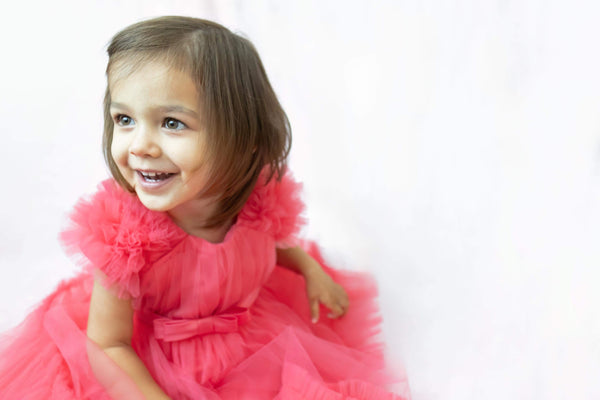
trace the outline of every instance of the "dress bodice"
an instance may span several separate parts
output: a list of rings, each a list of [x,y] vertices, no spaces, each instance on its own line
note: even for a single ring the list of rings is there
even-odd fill
[[[302,221],[300,214],[304,207],[299,197],[300,186],[287,174],[278,181],[273,179],[266,184],[263,173],[239,215],[221,243],[213,243],[189,234],[176,225],[166,213],[147,210],[135,196],[125,191],[112,180],[104,181],[95,195],[78,203],[71,217],[74,225],[62,235],[63,240],[72,252],[84,253],[86,267],[98,269],[106,276],[106,286],[115,286],[120,297],[132,298],[135,309],[171,317],[196,318],[222,312],[232,307],[247,307],[252,304],[260,288],[275,266],[275,247],[293,244]]]
[[[275,242],[270,234],[236,224],[232,228],[223,242],[214,244],[194,236],[187,235],[167,253],[150,266],[140,271],[140,295],[136,302],[138,308],[143,311],[148,311],[179,318],[196,318],[221,313],[233,307],[249,307],[255,299],[259,289],[268,277],[275,265]]]

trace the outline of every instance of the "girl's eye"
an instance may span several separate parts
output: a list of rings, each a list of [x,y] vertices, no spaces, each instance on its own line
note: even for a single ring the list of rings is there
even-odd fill
[[[125,115],[120,114],[115,117],[115,121],[118,125],[122,126],[126,126],[133,125],[133,119]]]
[[[181,130],[186,128],[186,125],[182,122],[176,119],[172,118],[166,118],[163,123],[163,126],[168,129],[173,130]]]

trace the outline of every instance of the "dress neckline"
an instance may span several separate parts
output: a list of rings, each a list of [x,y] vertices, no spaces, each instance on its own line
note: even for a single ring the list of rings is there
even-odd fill
[[[234,221],[229,228],[224,236],[222,241],[218,242],[214,242],[210,241],[205,238],[191,234],[175,223],[175,221],[169,216],[167,212],[159,212],[167,219],[169,224],[177,233],[198,243],[202,243],[204,245],[215,247],[219,247],[223,246],[230,241],[235,232],[238,230],[240,220],[236,216]],[[152,210],[146,210],[152,212]],[[143,204],[140,203],[144,208]]]

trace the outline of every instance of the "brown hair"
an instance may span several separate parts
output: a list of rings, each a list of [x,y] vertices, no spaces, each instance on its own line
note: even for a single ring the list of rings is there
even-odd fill
[[[262,170],[267,170],[267,181],[274,177],[280,179],[285,170],[287,157],[291,146],[291,131],[289,122],[269,82],[258,53],[250,41],[211,21],[185,17],[168,16],[143,21],[132,25],[117,33],[112,39],[107,50],[109,58],[106,71],[108,78],[117,61],[130,73],[144,63],[152,61],[160,61],[189,74],[196,85],[203,108],[200,112],[207,135],[210,185],[200,195],[207,196],[218,195],[219,209],[206,223],[206,227],[218,226],[234,217],[240,211],[254,187]],[[111,153],[114,123],[109,111],[111,100],[110,88],[107,86],[104,102],[104,125],[103,146],[104,158],[115,180],[128,191],[134,191],[120,173]]]

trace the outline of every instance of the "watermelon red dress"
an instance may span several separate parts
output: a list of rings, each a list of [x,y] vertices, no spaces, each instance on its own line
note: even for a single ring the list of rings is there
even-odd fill
[[[61,283],[21,324],[0,338],[0,398],[6,400],[45,399],[143,399],[133,382],[85,335],[94,271],[99,270],[105,286],[114,288],[120,297],[131,299],[134,310],[132,346],[157,382],[172,399],[311,399],[315,400],[364,399],[409,399],[408,388],[397,394],[385,390],[391,379],[385,369],[381,343],[377,341],[380,319],[375,299],[376,290],[373,280],[363,274],[336,271],[325,265],[314,245],[304,243],[308,250],[349,294],[350,308],[344,317],[334,320],[323,318],[316,324],[311,324],[303,277],[276,265],[276,247],[296,245],[303,205],[299,197],[299,186],[287,173],[281,181],[259,182],[222,243],[215,244],[186,233],[164,213],[147,210],[135,196],[123,190],[112,180],[104,181],[92,197],[80,200],[71,215],[71,226],[61,235],[66,248],[85,267],[78,275]]]

